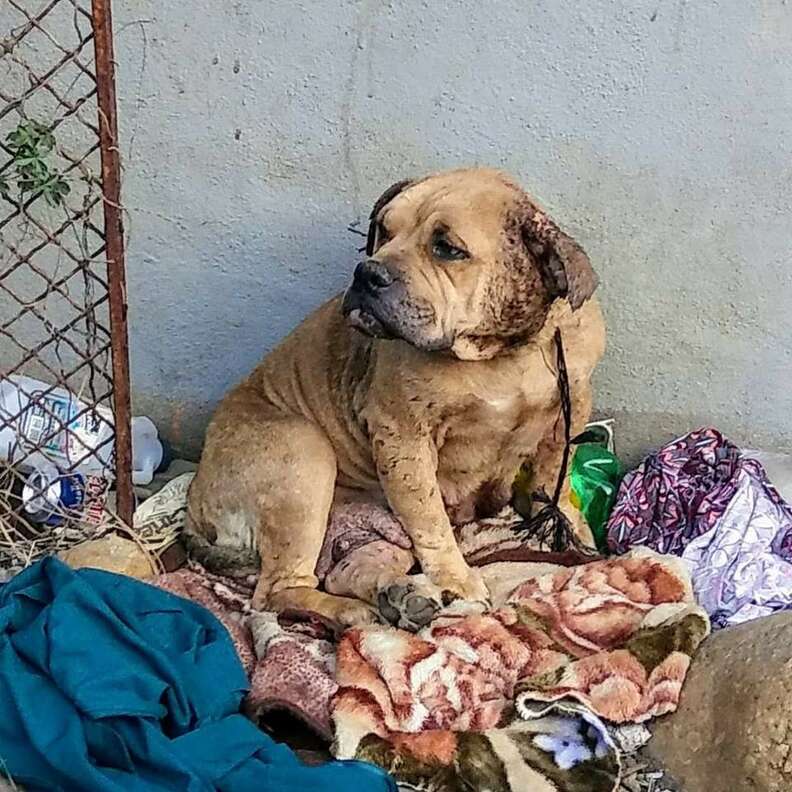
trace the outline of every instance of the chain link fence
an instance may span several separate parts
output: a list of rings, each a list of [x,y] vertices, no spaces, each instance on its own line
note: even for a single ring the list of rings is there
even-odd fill
[[[119,173],[110,10],[108,0],[2,0],[0,7],[0,567],[17,567],[129,522],[132,508],[128,365],[122,229],[118,190]]]

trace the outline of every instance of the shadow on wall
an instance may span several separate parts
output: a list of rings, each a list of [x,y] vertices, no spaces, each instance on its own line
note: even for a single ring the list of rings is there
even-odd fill
[[[345,288],[362,253],[358,252],[365,239],[338,223],[338,214],[299,220],[293,226],[251,232],[250,228],[227,229],[196,239],[193,253],[180,253],[181,260],[191,260],[194,275],[188,295],[183,292],[184,272],[171,272],[152,256],[137,260],[129,272],[131,362],[133,370],[133,412],[151,417],[177,454],[194,460],[199,455],[206,426],[214,408],[229,388],[246,376],[268,352],[314,309]],[[149,318],[158,316],[157,340],[152,343]],[[159,285],[155,293],[146,288],[147,279],[155,277]]]

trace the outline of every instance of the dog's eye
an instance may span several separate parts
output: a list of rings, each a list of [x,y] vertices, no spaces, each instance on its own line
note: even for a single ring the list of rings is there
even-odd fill
[[[391,237],[387,230],[382,222],[379,222],[377,228],[377,246],[380,247],[389,241],[390,241]]]
[[[455,246],[449,242],[443,233],[438,233],[434,235],[432,242],[432,254],[438,259],[446,261],[456,261],[468,258],[468,253],[464,250]]]

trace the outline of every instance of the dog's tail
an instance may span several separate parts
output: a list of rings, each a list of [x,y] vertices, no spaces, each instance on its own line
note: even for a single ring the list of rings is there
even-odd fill
[[[192,521],[188,516],[182,536],[182,541],[190,557],[199,563],[209,572],[219,575],[238,578],[258,574],[260,570],[260,556],[255,550],[214,544],[193,525]]]

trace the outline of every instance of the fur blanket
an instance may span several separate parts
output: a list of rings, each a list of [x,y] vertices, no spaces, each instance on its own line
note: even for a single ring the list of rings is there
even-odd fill
[[[513,714],[498,728],[480,732],[428,732],[403,740],[396,738],[387,740],[372,734],[363,739],[357,753],[359,757],[387,769],[397,780],[400,788],[425,792],[611,792],[619,788],[622,775],[622,759],[620,751],[604,723],[582,707],[571,704],[550,704],[536,711],[527,719]]]
[[[548,572],[517,586],[504,606],[486,614],[443,616],[416,635],[380,626],[347,631],[338,646],[336,676],[339,687],[332,704],[337,756],[366,758],[384,765],[401,781],[415,776],[416,761],[432,778],[445,777],[444,783],[419,787],[438,790],[483,789],[472,777],[465,777],[466,740],[459,733],[499,734],[498,741],[514,732],[514,711],[525,718],[533,713],[532,702],[578,701],[591,715],[617,723],[638,722],[675,710],[691,656],[710,629],[706,614],[694,604],[689,579],[680,562],[643,550],[616,559]],[[567,772],[603,759],[593,750],[563,769],[553,751],[541,747],[555,744],[552,734],[546,739],[529,738],[532,746],[546,753],[545,762]],[[582,735],[587,728],[579,719],[568,727]],[[519,788],[503,784],[488,787],[497,791]],[[564,785],[546,788],[575,789],[568,777]]]
[[[251,682],[251,690],[246,701],[247,714],[261,722],[272,709],[288,711],[310,726],[317,734],[329,741],[333,735],[330,713],[330,700],[337,688],[335,677],[335,650],[333,625],[319,623],[306,614],[303,619],[279,620],[272,614],[254,614],[249,606],[256,578],[226,578],[211,574],[195,563],[186,568],[159,576],[154,584],[203,605],[219,618],[229,631]],[[376,506],[351,504],[334,509],[317,571],[326,586],[339,593],[354,587],[349,581],[368,573],[369,568],[386,559],[394,560],[411,546],[402,527],[388,511]],[[459,543],[471,563],[487,564],[492,571],[488,583],[496,601],[503,601],[516,584],[544,565],[531,563],[530,559],[549,557],[558,563],[571,564],[584,560],[574,553],[549,556],[525,545],[512,528],[519,517],[507,512],[499,518],[472,523],[460,530]],[[404,571],[412,564],[407,561]]]

